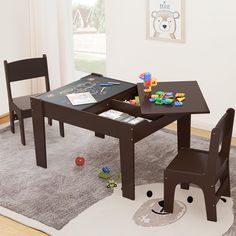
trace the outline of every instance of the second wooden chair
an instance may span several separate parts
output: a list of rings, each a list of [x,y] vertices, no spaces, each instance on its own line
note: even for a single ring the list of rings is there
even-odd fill
[[[164,210],[167,212],[172,213],[174,200],[175,188],[177,184],[184,183],[190,184],[191,183],[195,184],[201,187],[204,193],[207,219],[211,221],[217,221],[216,205],[222,195],[223,196],[230,197],[230,186],[229,163],[229,158],[233,125],[235,110],[230,107],[218,123],[211,133],[211,137],[209,151],[206,151],[188,148],[182,148],[173,161],[169,164],[164,173]],[[216,190],[216,185],[219,180],[221,186]]]
[[[32,116],[30,101],[30,97],[32,95],[17,97],[12,97],[11,83],[23,80],[26,80],[41,77],[45,77],[46,91],[50,91],[49,77],[48,73],[47,58],[44,54],[42,58],[34,58],[16,61],[9,63],[5,60],[4,63],[6,79],[7,90],[8,94],[9,107],[10,121],[11,129],[12,133],[15,133],[15,126],[14,121],[19,120],[21,139],[22,144],[24,145],[26,144],[25,139],[24,123],[24,119]],[[62,122],[59,122],[60,126],[60,133],[63,138],[64,136],[64,126]],[[52,122],[50,118],[48,124],[51,126]]]

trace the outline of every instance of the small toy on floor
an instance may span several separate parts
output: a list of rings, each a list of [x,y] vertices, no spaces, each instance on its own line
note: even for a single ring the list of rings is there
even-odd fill
[[[106,185],[107,188],[113,188],[117,187],[117,183],[113,180],[111,179],[110,181],[109,179]]]
[[[106,183],[106,187],[109,188],[113,188],[117,187],[117,182],[113,179],[111,177],[111,171],[109,167],[105,166],[103,167],[102,168],[99,174],[98,175],[99,178],[106,180],[109,180]],[[117,181],[121,179],[121,173],[116,180],[117,180]]]
[[[109,167],[106,166],[102,168],[102,170],[104,173],[108,173],[109,175],[110,171]]]
[[[83,166],[85,164],[85,160],[84,157],[79,156],[75,158],[75,162],[77,166]]]
[[[109,179],[110,177],[110,169],[106,166],[104,167],[103,167],[101,172],[99,173],[98,177],[102,179]]]

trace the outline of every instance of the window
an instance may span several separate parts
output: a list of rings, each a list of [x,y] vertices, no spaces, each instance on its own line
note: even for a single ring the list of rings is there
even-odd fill
[[[102,74],[106,74],[106,45],[105,22],[105,0],[72,0],[73,12],[73,32],[74,50],[74,54],[75,64],[76,70],[90,73],[93,72]]]

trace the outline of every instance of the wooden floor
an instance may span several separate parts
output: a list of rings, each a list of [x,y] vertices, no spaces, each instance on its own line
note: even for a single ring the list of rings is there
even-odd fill
[[[26,226],[12,220],[8,218],[4,217],[0,215],[0,235],[3,236],[46,236],[48,235],[41,232]]]
[[[46,234],[26,226],[7,218],[0,215],[0,236],[49,236]],[[191,134],[203,137],[209,138],[210,136],[210,132],[204,130],[193,128],[192,127]],[[172,124],[167,127],[168,128],[174,130],[176,130],[176,124]],[[232,144],[236,145],[236,138],[233,138],[232,140]]]

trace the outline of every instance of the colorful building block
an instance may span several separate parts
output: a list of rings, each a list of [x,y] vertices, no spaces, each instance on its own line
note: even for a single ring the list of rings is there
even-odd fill
[[[159,105],[163,104],[163,100],[161,98],[157,98],[155,102],[155,104]]]
[[[166,95],[168,97],[173,97],[173,92],[167,92]]]
[[[163,99],[163,104],[167,105],[172,104],[174,100],[172,99]]]
[[[175,96],[177,98],[181,97],[185,97],[185,93],[176,93]]]
[[[185,100],[185,97],[180,97],[176,98],[179,102],[181,102]]]
[[[140,75],[139,74],[139,78],[143,80],[144,86],[145,87],[147,87],[144,90],[145,93],[150,93],[152,91],[152,87],[157,85],[157,80],[158,79],[152,78],[151,73],[147,72],[145,73],[144,73]]]
[[[156,100],[156,98],[149,98],[150,103],[151,102],[155,102]]]
[[[157,91],[155,94],[160,96],[161,95],[165,92],[161,91]]]
[[[102,170],[104,173],[108,173],[109,175],[110,171],[110,168],[106,166],[102,168]]]
[[[183,106],[183,102],[177,101],[174,103],[176,107],[178,107]]]
[[[106,173],[102,171],[102,172],[99,173],[98,177],[102,179],[109,179],[110,177],[110,173]]]

